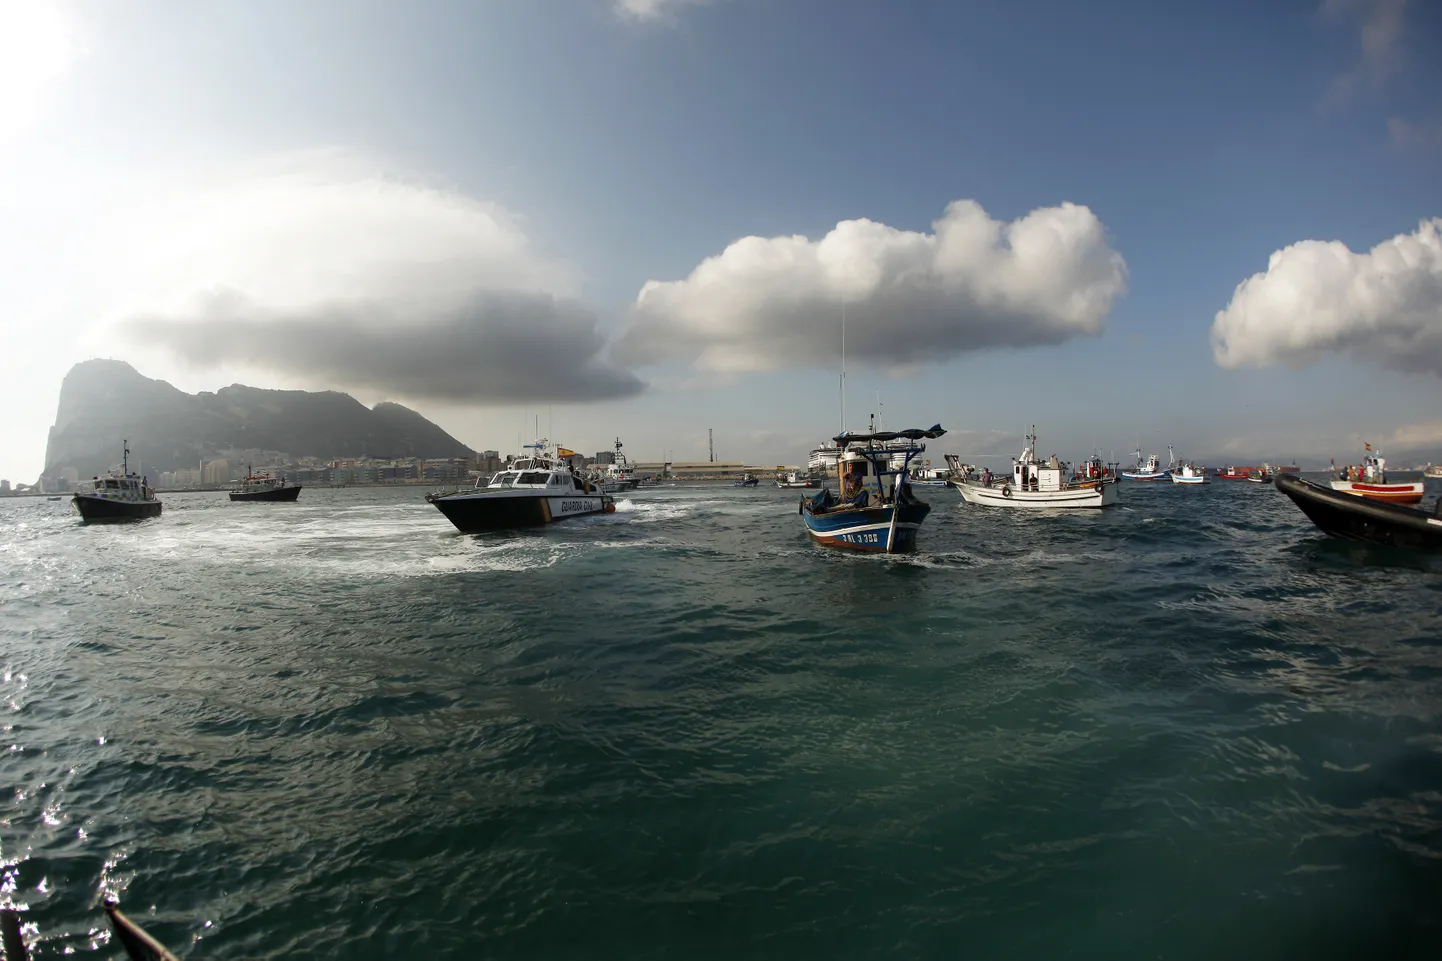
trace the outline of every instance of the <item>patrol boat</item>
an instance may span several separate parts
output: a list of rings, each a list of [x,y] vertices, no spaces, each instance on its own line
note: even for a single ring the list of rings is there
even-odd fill
[[[229,500],[235,501],[292,502],[296,501],[302,488],[296,484],[287,482],[284,477],[276,478],[268,471],[263,471],[258,474],[252,468],[248,468],[247,475],[229,494]]]
[[[92,489],[75,493],[73,502],[85,522],[110,522],[139,520],[159,516],[162,510],[162,502],[157,499],[146,478],[128,471],[128,440],[124,440],[122,466],[119,472],[112,470],[104,477],[97,476],[92,479]]]
[[[615,511],[615,499],[574,472],[546,438],[524,446],[525,452],[488,480],[478,477],[474,487],[466,490],[428,494],[425,499],[434,506],[464,534],[538,526],[566,519]]]

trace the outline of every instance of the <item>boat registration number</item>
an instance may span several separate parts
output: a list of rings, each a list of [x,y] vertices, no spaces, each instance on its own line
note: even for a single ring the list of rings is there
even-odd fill
[[[567,513],[584,512],[592,509],[590,502],[583,500],[562,500],[560,503],[560,513]]]
[[[864,532],[863,533],[847,534],[841,535],[841,539],[850,543],[865,544],[879,544],[881,537],[880,532]]]

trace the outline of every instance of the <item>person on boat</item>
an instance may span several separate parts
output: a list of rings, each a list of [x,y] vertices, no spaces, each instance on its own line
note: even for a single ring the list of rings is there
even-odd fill
[[[989,467],[984,469],[982,477],[983,485],[988,488],[991,488],[992,476]]]

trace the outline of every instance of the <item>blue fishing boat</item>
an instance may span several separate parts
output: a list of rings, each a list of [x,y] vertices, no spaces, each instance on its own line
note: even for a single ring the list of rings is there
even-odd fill
[[[940,437],[946,432],[939,424],[928,430],[884,431],[860,434],[846,432],[835,437],[839,449],[840,495],[826,487],[812,497],[802,497],[798,510],[813,541],[824,546],[878,553],[896,553],[915,549],[918,529],[932,508],[915,496],[909,481],[908,466],[911,459],[925,450],[922,439]],[[867,479],[875,480],[875,491],[867,488]],[[903,447],[897,441],[909,442]]]
[[[751,473],[744,473],[741,478],[734,482],[733,486],[742,487],[754,487],[759,485],[759,478]]]

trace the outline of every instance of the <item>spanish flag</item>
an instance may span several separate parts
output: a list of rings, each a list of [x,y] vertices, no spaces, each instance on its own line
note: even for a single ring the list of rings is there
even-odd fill
[[[562,458],[569,458],[575,456],[575,452],[565,448],[558,448],[558,456]]]

